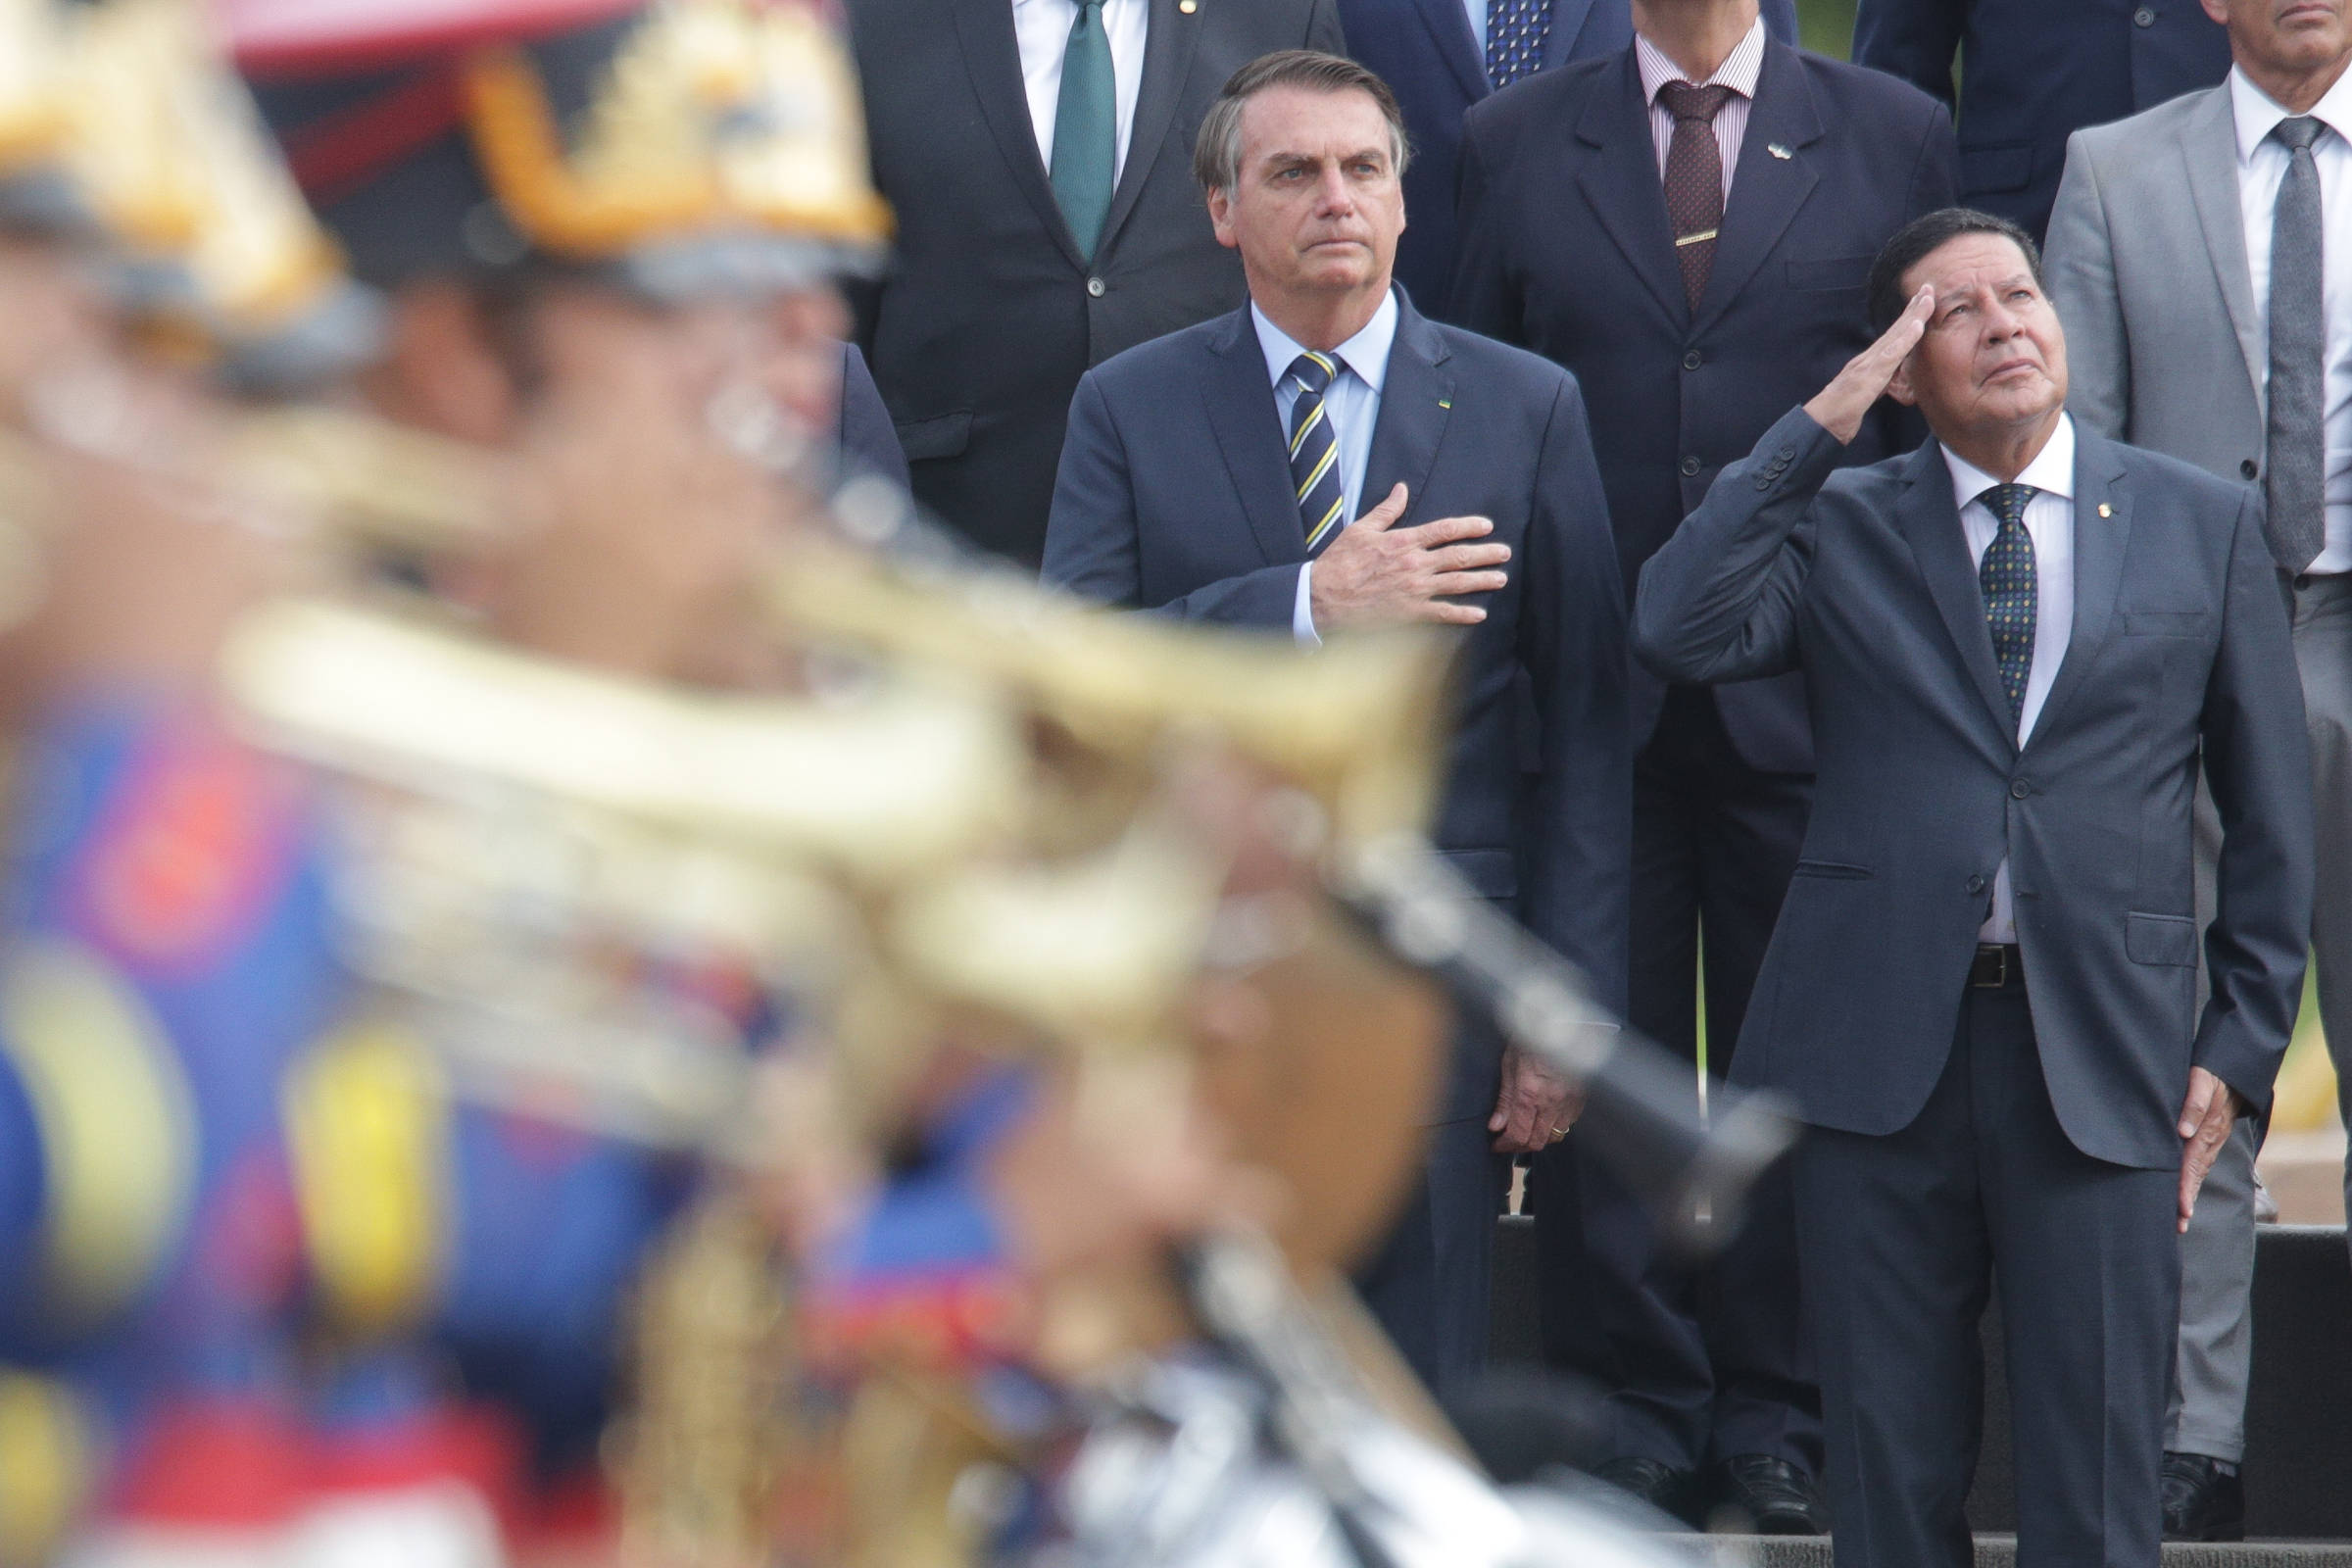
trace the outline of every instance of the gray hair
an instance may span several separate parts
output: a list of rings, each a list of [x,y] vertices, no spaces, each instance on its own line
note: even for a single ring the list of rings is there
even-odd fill
[[[1240,178],[1242,151],[1242,113],[1249,99],[1270,88],[1288,86],[1328,94],[1358,90],[1370,96],[1388,123],[1395,172],[1401,176],[1409,160],[1410,148],[1400,109],[1391,88],[1380,76],[1352,60],[1312,50],[1286,50],[1268,54],[1242,67],[1230,78],[1206,114],[1196,142],[1193,172],[1203,190],[1232,190]]]

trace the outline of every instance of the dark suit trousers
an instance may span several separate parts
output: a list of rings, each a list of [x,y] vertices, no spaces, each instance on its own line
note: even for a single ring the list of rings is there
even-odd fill
[[[1611,1395],[1613,1451],[1690,1469],[1736,1454],[1768,1453],[1820,1473],[1819,1398],[1801,1321],[1788,1171],[1774,1171],[1756,1195],[1748,1227],[1714,1260],[1694,1268],[1664,1253],[1647,1212],[1571,1138],[1535,1161],[1530,1180],[1543,1270],[1543,1335],[1548,1359],[1600,1385]],[[1636,761],[1630,1020],[1641,1031],[1695,1062],[1698,973],[1704,957],[1709,1072],[1718,1082],[1728,1068],[1763,955],[1797,858],[1812,794],[1809,776],[1756,772],[1740,758],[1705,688],[1673,688],[1652,737]]]
[[[1492,1152],[1493,1136],[1483,1118],[1441,1123],[1430,1129],[1425,1168],[1387,1238],[1354,1278],[1358,1294],[1421,1381],[1440,1396],[1457,1396],[1469,1388],[1486,1364],[1494,1232],[1506,1190],[1508,1160]]]
[[[1885,1138],[1811,1129],[1795,1159],[1799,1250],[1827,1408],[1829,1484],[1838,1568],[1963,1568],[1974,1561],[1964,1510],[1982,1432],[1980,1320],[1997,1273],[2015,1436],[2021,1568],[2156,1568],[2160,1543],[2159,1472],[2180,1286],[2174,1172],[2108,1165],[2078,1151],[2059,1125],[2046,1089],[2024,985],[1968,991],[1950,1059],[1925,1109],[1907,1129]]]

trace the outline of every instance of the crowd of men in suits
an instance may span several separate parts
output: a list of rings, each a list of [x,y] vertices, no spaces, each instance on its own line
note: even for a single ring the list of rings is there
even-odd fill
[[[1975,1326],[1997,1269],[2018,1403],[2023,1538],[2050,1559],[2154,1563],[2158,1540],[2239,1534],[2258,1128],[2311,949],[2338,1060],[2352,1041],[2352,246],[2326,242],[2352,193],[2352,9],[2341,0],[1861,0],[1851,65],[1799,50],[1786,0],[850,0],[878,184],[901,223],[893,267],[858,296],[858,334],[920,500],[971,539],[1100,601],[1297,638],[1396,618],[1462,627],[1460,721],[1435,840],[1476,887],[1583,967],[1634,1025],[1717,1075],[1788,1093],[1813,1132],[1737,1242],[1701,1270],[1671,1256],[1636,1200],[1578,1146],[1572,1088],[1468,1029],[1433,1128],[1423,1191],[1359,1284],[1418,1371],[1443,1391],[1484,1359],[1489,1248],[1506,1155],[1529,1160],[1548,1357],[1608,1394],[1607,1479],[1673,1514],[1836,1537],[1846,1563],[1961,1562],[1978,1394]]]

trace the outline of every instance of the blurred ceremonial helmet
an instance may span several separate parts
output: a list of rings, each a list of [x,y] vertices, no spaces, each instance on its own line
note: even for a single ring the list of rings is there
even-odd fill
[[[98,259],[107,294],[134,324],[159,330],[245,390],[276,391],[316,384],[370,359],[380,340],[380,310],[372,294],[352,284],[337,246],[311,217],[197,0],[0,0],[0,221],[17,232],[84,241]]]
[[[349,251],[358,276],[382,286],[449,276],[487,281],[547,269],[612,281],[657,304],[734,293],[755,298],[873,270],[890,230],[889,211],[870,186],[858,91],[846,52],[827,18],[801,0],[223,0],[234,50],[305,191]]]

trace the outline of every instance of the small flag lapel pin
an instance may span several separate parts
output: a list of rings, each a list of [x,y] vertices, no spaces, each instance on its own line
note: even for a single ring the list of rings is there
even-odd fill
[[[1792,159],[1792,151],[1785,144],[1778,142],[1768,143],[1767,151],[1776,159],[1786,161]]]

